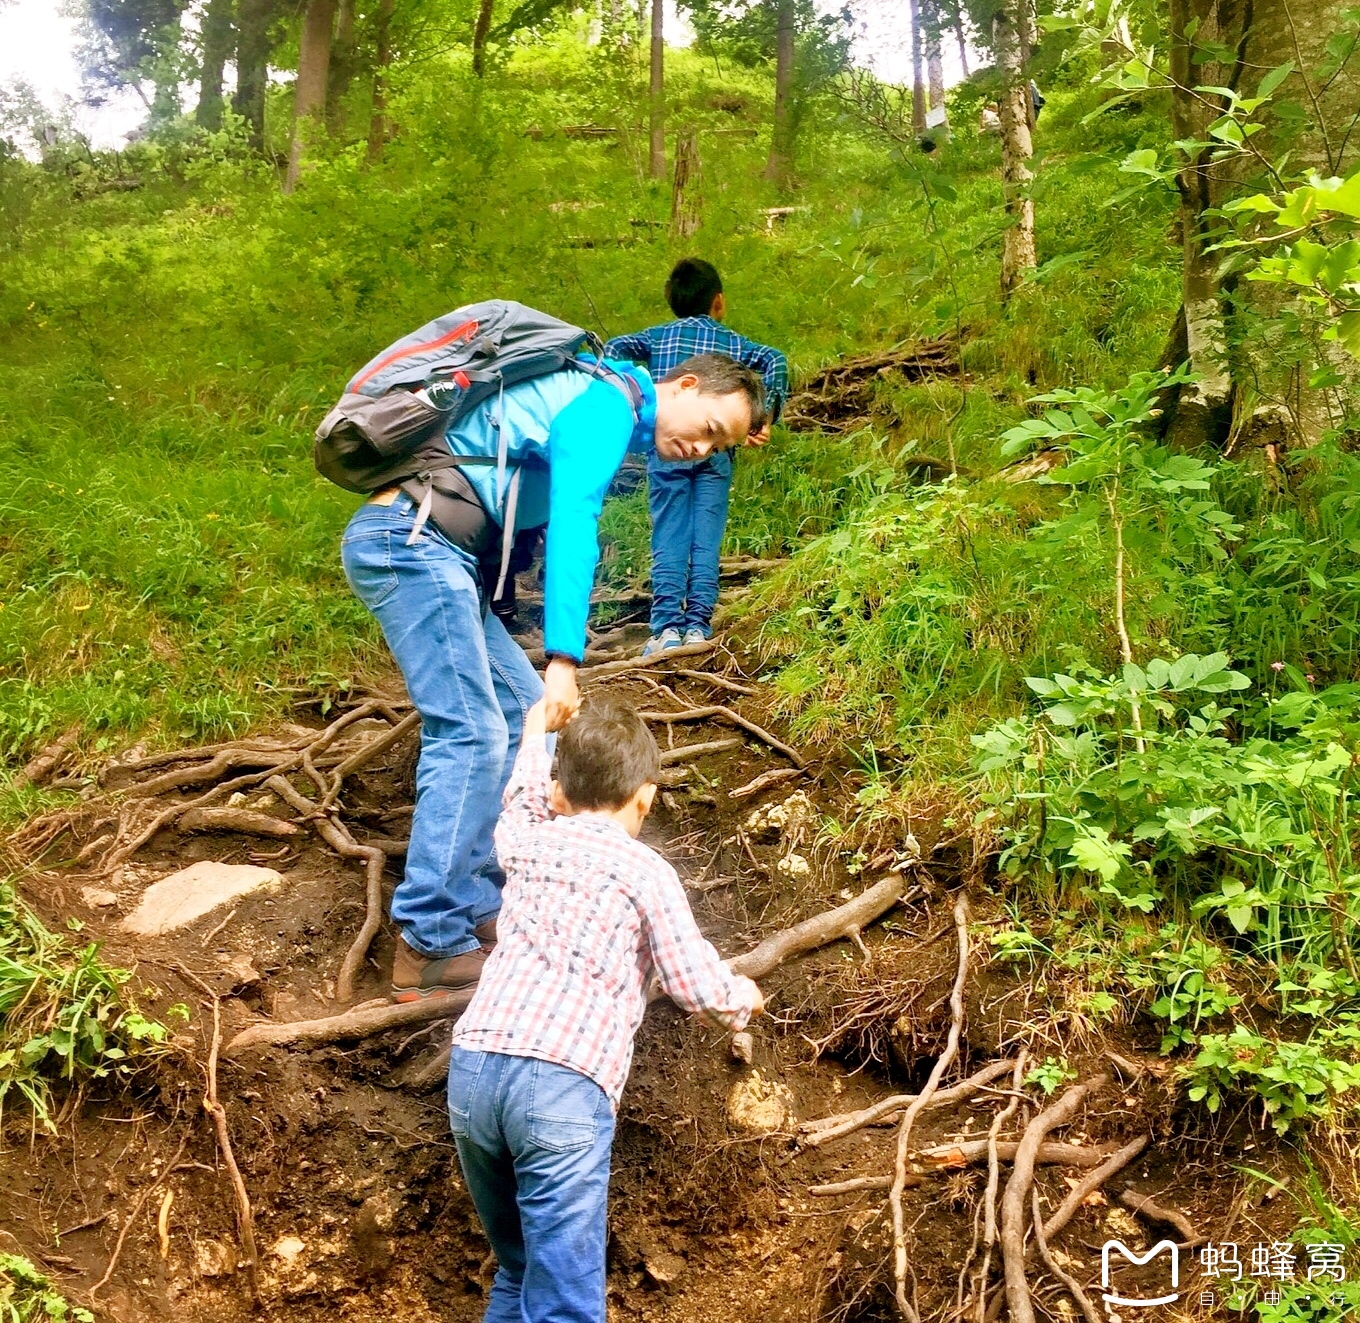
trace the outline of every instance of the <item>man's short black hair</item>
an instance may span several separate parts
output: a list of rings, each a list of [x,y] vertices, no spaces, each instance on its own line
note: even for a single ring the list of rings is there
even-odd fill
[[[665,295],[676,318],[703,316],[710,314],[714,299],[723,292],[722,281],[716,268],[706,261],[696,258],[684,258],[676,264],[666,282]]]
[[[764,423],[766,416],[766,402],[764,382],[758,373],[724,354],[704,353],[691,356],[665,374],[661,381],[670,381],[691,374],[698,378],[700,393],[712,395],[723,395],[739,392],[745,395],[750,406],[751,430],[755,431]]]
[[[656,783],[659,773],[659,751],[654,737],[635,709],[616,695],[601,694],[585,699],[578,713],[557,738],[555,775],[563,794],[572,807],[579,810],[617,809],[625,806],[643,784]]]

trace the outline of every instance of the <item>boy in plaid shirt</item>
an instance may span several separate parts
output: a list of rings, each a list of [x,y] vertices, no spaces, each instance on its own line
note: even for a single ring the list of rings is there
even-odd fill
[[[652,588],[651,637],[643,650],[643,656],[708,639],[719,590],[719,554],[727,517],[734,458],[730,451],[723,450],[698,461],[665,461],[652,454],[648,460],[648,492],[652,529]],[[750,431],[746,444],[761,445],[769,439],[769,426],[778,419],[789,390],[788,363],[782,351],[743,337],[722,324],[727,309],[721,279],[715,267],[702,259],[686,258],[677,263],[666,282],[665,293],[676,320],[609,340],[605,349],[607,356],[642,363],[657,381],[695,353],[719,353],[761,374],[765,388],[767,416]]]
[[[496,946],[454,1035],[448,1090],[451,1126],[468,1189],[498,1261],[484,1323],[605,1323],[606,1202],[614,1121],[653,976],[678,1005],[736,1031],[764,1008],[757,984],[731,972],[697,928],[675,870],[636,839],[657,791],[659,756],[653,736],[635,711],[618,700],[591,698],[557,740],[557,780],[546,747],[543,702],[531,708],[495,835],[497,853],[506,878]]]

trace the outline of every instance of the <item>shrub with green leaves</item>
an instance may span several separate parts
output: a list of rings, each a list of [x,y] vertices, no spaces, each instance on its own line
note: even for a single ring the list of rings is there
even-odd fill
[[[164,1048],[169,1032],[165,1025],[143,1016],[124,991],[130,972],[104,965],[96,945],[78,947],[49,931],[18,897],[10,880],[0,880],[0,1110],[14,1093],[28,1101],[38,1122],[51,1129],[51,1090],[57,1081],[77,1085],[100,1079],[125,1078]]]
[[[94,1315],[86,1309],[71,1305],[52,1284],[49,1278],[24,1257],[8,1253],[0,1253],[0,1323],[63,1323],[66,1319],[78,1323],[94,1323]]]

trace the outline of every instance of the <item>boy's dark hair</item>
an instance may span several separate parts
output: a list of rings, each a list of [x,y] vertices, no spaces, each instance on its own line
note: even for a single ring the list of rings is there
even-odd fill
[[[603,695],[586,698],[577,715],[558,736],[555,775],[563,794],[575,810],[617,809],[626,804],[643,784],[655,783],[659,775],[659,751],[653,735],[635,709],[617,696]]]
[[[665,284],[665,296],[676,318],[704,316],[710,313],[714,299],[723,292],[722,281],[715,267],[703,259],[685,258],[676,264]]]
[[[665,374],[660,380],[669,381],[691,374],[698,378],[700,394],[723,395],[740,392],[745,395],[750,406],[752,431],[758,429],[765,420],[766,404],[764,381],[758,373],[726,355],[717,353],[704,353],[691,356]]]

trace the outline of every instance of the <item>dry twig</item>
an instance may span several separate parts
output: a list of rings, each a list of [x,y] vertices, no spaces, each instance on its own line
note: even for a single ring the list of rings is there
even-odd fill
[[[689,707],[677,713],[646,711],[638,713],[642,720],[662,724],[703,720],[718,718],[732,723],[760,739],[772,748],[783,754],[800,769],[806,766],[805,760],[799,752],[778,739],[763,728],[725,705],[714,704],[698,707]]]
[[[93,1302],[95,1296],[111,1279],[120,1257],[127,1236],[146,1202],[175,1170],[189,1143],[186,1137],[164,1170],[138,1197],[129,1216],[119,1232],[112,1255],[103,1275],[88,1291],[89,1299]]]

